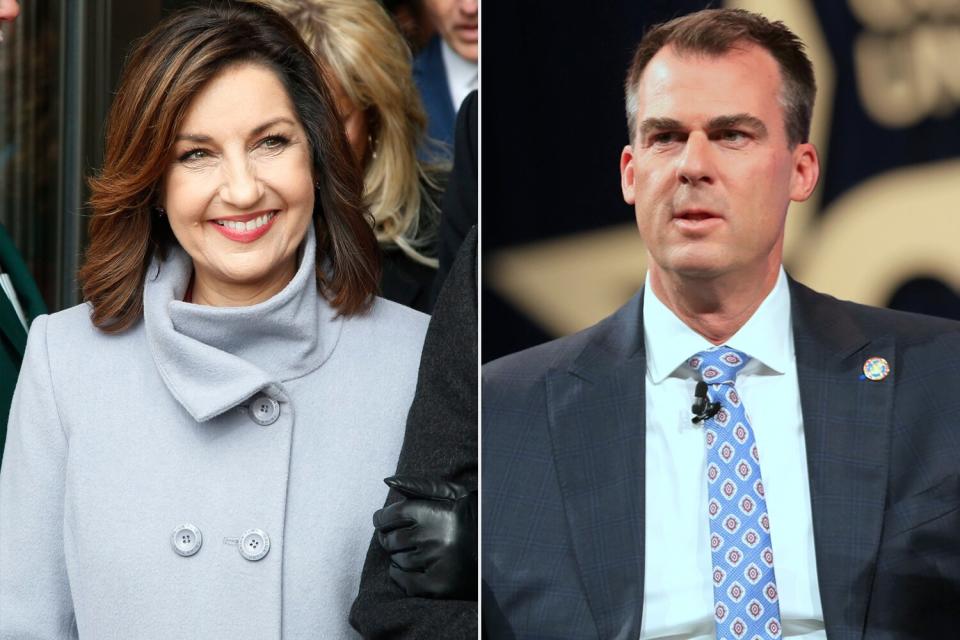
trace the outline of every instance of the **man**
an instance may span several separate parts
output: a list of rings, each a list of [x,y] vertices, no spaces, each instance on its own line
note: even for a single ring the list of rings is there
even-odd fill
[[[415,396],[409,413],[396,476],[385,480],[391,489],[386,506],[373,515],[376,531],[366,558],[357,599],[351,609],[351,623],[365,638],[397,640],[474,640],[477,635],[477,451],[477,223],[478,95],[474,91],[466,100],[457,118],[455,157],[443,204],[440,256],[441,288],[424,344]]]
[[[26,344],[28,326],[33,318],[47,312],[40,293],[28,269],[4,227],[0,224],[0,461],[2,457],[6,432],[6,422]],[[19,6],[17,0],[0,0],[0,26],[4,22],[13,22],[19,14]]]
[[[478,0],[424,0],[424,8],[437,33],[414,59],[414,78],[421,95],[428,118],[427,134],[431,138],[452,147],[456,115],[463,101],[470,92],[478,88]]]
[[[12,22],[19,14],[19,4],[17,0],[0,0],[0,23],[5,22]],[[2,32],[0,32],[0,41],[2,41]]]
[[[807,140],[816,84],[802,44],[785,26],[740,10],[706,10],[654,27],[640,43],[627,77],[626,98],[631,141],[621,155],[622,192],[634,210],[649,255],[646,287],[613,316],[578,334],[498,360],[483,369],[483,604],[485,629],[490,638],[933,638],[957,636],[955,609],[960,596],[960,441],[950,405],[960,382],[960,324],[855,305],[813,292],[785,275],[781,266],[785,218],[789,202],[809,198],[820,174],[817,152]]]

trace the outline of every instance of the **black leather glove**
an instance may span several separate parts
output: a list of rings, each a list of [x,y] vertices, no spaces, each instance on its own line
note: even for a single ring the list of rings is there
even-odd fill
[[[394,476],[385,479],[385,483],[403,495],[403,499],[375,512],[373,519],[379,543],[391,556],[390,576],[410,596],[473,600],[477,599],[477,495],[458,483],[405,476]]]

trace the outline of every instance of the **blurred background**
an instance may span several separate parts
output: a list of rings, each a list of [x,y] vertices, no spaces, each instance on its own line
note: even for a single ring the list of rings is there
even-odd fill
[[[487,3],[484,18],[483,182],[482,219],[482,357],[484,361],[587,327],[614,311],[643,284],[646,258],[631,208],[621,200],[618,169],[620,150],[628,142],[621,86],[634,47],[648,26],[704,7],[743,7],[784,22],[807,43],[819,88],[811,138],[821,153],[822,173],[817,191],[807,203],[793,205],[788,216],[785,256],[786,271],[803,283],[841,298],[960,319],[960,49],[960,0],[742,0],[725,2],[609,0],[589,5],[543,0]]]
[[[79,303],[80,299],[75,276],[85,246],[87,222],[85,204],[89,195],[85,180],[102,162],[104,122],[124,60],[134,40],[147,33],[163,17],[192,0],[26,0],[20,2],[21,14],[13,24],[3,24],[4,41],[0,46],[0,223],[6,228],[29,267],[51,312]],[[393,14],[416,52],[434,32],[419,0],[381,0]]]

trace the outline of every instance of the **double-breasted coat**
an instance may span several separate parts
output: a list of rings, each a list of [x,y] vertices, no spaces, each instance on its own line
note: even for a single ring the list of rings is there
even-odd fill
[[[192,270],[189,258],[180,250],[152,265],[145,284],[143,321],[115,336],[94,329],[86,305],[38,318],[32,328],[14,400],[0,482],[0,638],[169,638],[240,639],[356,637],[347,622],[371,532],[371,513],[382,505],[387,491],[381,479],[394,471],[415,383],[427,316],[379,298],[365,315],[340,317],[315,290],[313,230],[309,231],[296,277],[282,292],[261,304],[240,308],[213,308],[181,302]]]

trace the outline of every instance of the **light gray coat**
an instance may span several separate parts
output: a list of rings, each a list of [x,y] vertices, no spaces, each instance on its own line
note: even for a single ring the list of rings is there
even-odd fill
[[[357,637],[346,621],[372,531],[371,516],[387,495],[381,478],[393,474],[415,385],[427,316],[378,298],[367,315],[339,318],[315,290],[314,239],[310,231],[296,278],[272,299],[248,308],[212,308],[181,302],[192,268],[188,257],[178,249],[164,264],[154,263],[146,281],[144,320],[122,334],[109,336],[94,328],[84,305],[35,320],[10,415],[8,442],[0,476],[0,639],[13,638],[304,639]],[[249,529],[264,530],[271,543],[268,555],[254,562],[241,555],[236,539]],[[202,533],[202,546],[186,558],[174,552],[171,537],[176,527],[190,523]],[[262,393],[279,402],[279,419],[267,426],[256,423],[246,407]]]

